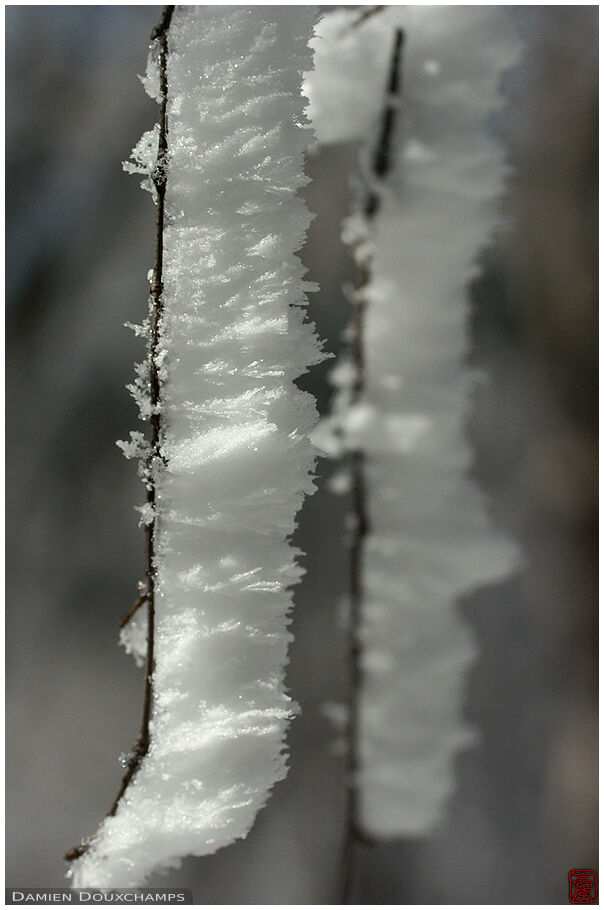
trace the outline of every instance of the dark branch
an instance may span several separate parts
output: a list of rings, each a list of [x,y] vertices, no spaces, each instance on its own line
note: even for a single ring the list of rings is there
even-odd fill
[[[358,449],[350,452],[353,527],[349,553],[349,583],[350,605],[349,628],[349,708],[346,735],[347,744],[346,775],[347,786],[346,831],[343,858],[343,876],[342,903],[352,902],[352,894],[355,844],[371,842],[361,830],[359,819],[357,778],[360,768],[359,745],[360,699],[362,676],[360,631],[362,618],[363,580],[363,566],[365,541],[370,529],[367,499],[364,453]],[[404,43],[404,31],[399,28],[395,33],[387,90],[387,94],[377,146],[373,159],[372,176],[376,181],[383,181],[391,170],[391,151],[401,86],[400,70]],[[363,395],[365,384],[365,371],[364,330],[367,300],[364,292],[371,278],[371,262],[365,260],[358,271],[351,321],[351,354],[355,374],[351,397],[351,405],[357,404]],[[365,201],[364,213],[370,223],[379,212],[380,198],[376,189],[371,189]]]
[[[373,169],[375,176],[379,178],[385,178],[391,167],[391,148],[396,118],[398,97],[402,89],[400,73],[400,64],[404,43],[404,31],[399,28],[396,32],[392,56],[388,90],[389,97],[383,113],[380,137],[374,158]]]
[[[64,858],[68,861],[73,861],[78,858],[85,853],[88,848],[88,844],[81,844],[77,846],[72,848],[71,848],[64,854]]]
[[[399,27],[396,31],[392,54],[387,91],[387,100],[383,111],[379,137],[374,154],[372,165],[373,176],[379,180],[385,179],[392,166],[391,158],[392,144],[395,130],[398,107],[398,101],[402,93],[402,71],[401,62],[403,53],[405,32]],[[367,218],[372,219],[376,215],[379,208],[379,199],[377,191],[373,190],[368,193],[364,210]]]
[[[148,465],[147,500],[155,515],[156,494],[155,483],[155,466],[163,461],[161,451],[160,384],[157,360],[163,304],[162,300],[163,284],[163,233],[166,184],[167,132],[167,94],[168,90],[167,77],[168,31],[175,6],[165,6],[161,19],[151,34],[151,38],[159,42],[160,103],[158,152],[155,170],[152,176],[156,192],[156,220],[155,259],[151,285],[151,338],[149,348],[151,398],[152,411],[151,422],[151,444]],[[154,549],[155,519],[146,526],[146,591],[135,603],[120,625],[125,625],[137,609],[146,601],[148,610],[147,649],[144,686],[143,708],[140,732],[132,747],[128,763],[117,794],[106,816],[114,816],[121,799],[149,749],[150,737],[149,731],[153,696],[155,609],[155,574]],[[83,841],[79,846],[70,849],[63,855],[67,861],[74,861],[87,851],[89,844]]]
[[[377,5],[375,6],[371,6],[362,11],[358,18],[354,22],[351,27],[355,28],[358,27],[378,13],[385,9],[385,5]]]
[[[121,629],[125,627],[130,621],[136,613],[141,606],[148,600],[148,595],[145,591],[145,593],[139,596],[128,611],[124,616],[120,622],[119,628]]]
[[[170,25],[175,6],[168,5],[164,7],[160,21],[153,29],[150,36],[151,40],[155,40],[158,38],[163,37],[168,30]]]

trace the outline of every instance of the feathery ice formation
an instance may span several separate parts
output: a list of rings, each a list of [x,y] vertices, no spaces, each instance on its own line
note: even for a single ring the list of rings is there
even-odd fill
[[[504,578],[516,565],[515,547],[491,528],[483,496],[469,475],[473,455],[464,430],[474,378],[465,361],[469,348],[467,287],[475,272],[477,255],[498,223],[497,201],[505,178],[503,152],[486,132],[486,117],[498,104],[497,89],[502,70],[517,61],[518,48],[504,11],[496,7],[390,7],[358,25],[358,10],[330,12],[316,27],[314,71],[306,74],[310,114],[320,142],[363,141],[362,168],[375,148],[395,27],[405,29],[401,106],[392,173],[384,185],[363,173],[368,188],[380,194],[379,212],[370,222],[360,209],[345,221],[343,239],[353,245],[359,266],[368,266],[371,278],[360,292],[366,303],[364,334],[365,373],[362,400],[350,406],[356,365],[344,359],[332,373],[337,391],[333,413],[316,431],[315,442],[334,458],[356,449],[364,453],[370,534],[364,546],[362,621],[359,636],[362,647],[358,779],[360,824],[374,838],[424,835],[440,821],[454,784],[454,755],[472,743],[475,735],[463,719],[464,678],[475,657],[474,639],[455,608],[457,599],[478,587]],[[350,95],[358,99],[355,107],[345,102]]]
[[[311,64],[307,43],[314,20],[313,7],[176,7],[168,37],[168,151],[163,280],[164,313],[160,341],[162,448],[165,464],[156,474],[157,504],[155,544],[157,574],[154,693],[150,748],[113,817],[105,819],[87,852],[73,864],[73,884],[82,887],[135,887],[154,870],[178,865],[182,856],[209,854],[247,834],[274,783],[286,775],[285,734],[294,706],[284,687],[284,668],[288,660],[290,590],[302,573],[288,539],[305,494],[312,494],[315,453],[308,436],[316,418],[314,398],[296,388],[293,380],[323,357],[312,325],[305,321],[305,293],[313,288],[303,280],[304,269],[294,252],[302,245],[311,216],[295,193],[304,185],[303,154],[310,138],[301,91],[301,72]],[[142,137],[129,169],[146,174],[146,187],[157,158],[158,128]],[[122,638],[128,648],[140,656],[145,631],[138,616]],[[133,389],[143,417],[150,414],[145,364]],[[159,99],[157,48],[151,54],[145,85],[150,95]],[[145,455],[141,435],[122,445],[128,455]],[[154,518],[142,507],[142,522]]]

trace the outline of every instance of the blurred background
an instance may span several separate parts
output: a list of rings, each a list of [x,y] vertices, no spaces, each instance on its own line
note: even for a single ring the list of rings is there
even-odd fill
[[[144,570],[144,543],[133,506],[143,498],[135,470],[113,443],[137,426],[134,404],[125,390],[143,346],[122,324],[145,313],[155,222],[151,199],[120,166],[143,131],[156,121],[156,108],[136,78],[144,70],[150,30],[160,15],[160,6],[10,6],[6,8],[7,316],[7,779],[6,886],[62,887],[65,850],[93,832],[115,795],[121,772],[118,760],[139,730],[143,675],[116,644],[119,621],[133,601]],[[598,8],[594,6],[508,7],[526,47],[522,63],[503,77],[504,110],[495,123],[514,169],[505,203],[508,228],[482,256],[483,271],[472,287],[473,357],[492,377],[476,394],[470,431],[476,454],[474,472],[490,498],[495,523],[520,542],[526,561],[522,573],[459,604],[482,649],[468,682],[466,715],[481,731],[480,745],[457,759],[458,787],[443,825],[430,837],[359,849],[354,899],[359,903],[566,903],[568,870],[597,867],[597,707],[596,700],[597,438],[596,177]],[[345,497],[332,497],[322,479],[319,491],[303,508],[297,542],[306,552],[307,576],[297,591],[289,685],[303,712],[290,729],[291,772],[277,788],[247,840],[153,880],[159,886],[187,887],[203,903],[339,903],[339,856],[343,813],[341,760],[330,748],[335,736],[320,707],[346,693],[345,642],[335,614],[346,588]],[[302,258],[322,290],[311,298],[310,313],[329,349],[337,353],[349,310],[340,286],[352,277],[352,265],[339,240],[339,222],[348,209],[355,148],[332,148],[309,158],[307,200],[316,217]],[[325,412],[330,396],[325,363],[303,380]],[[334,469],[321,462],[323,478]]]

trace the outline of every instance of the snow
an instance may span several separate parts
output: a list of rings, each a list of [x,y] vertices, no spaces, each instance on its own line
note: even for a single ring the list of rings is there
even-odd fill
[[[304,185],[303,154],[313,134],[305,123],[300,73],[311,64],[307,43],[314,19],[313,7],[176,7],[168,38],[168,160],[164,244],[164,315],[160,342],[162,453],[166,463],[157,466],[156,566],[157,574],[154,693],[150,749],[113,818],[105,818],[89,850],[71,866],[75,887],[136,887],[154,870],[179,865],[181,856],[209,854],[247,834],[274,784],[286,775],[285,731],[296,708],[283,683],[288,656],[291,589],[302,573],[290,540],[304,496],[312,493],[315,452],[308,438],[316,418],[314,398],[296,388],[293,380],[323,358],[312,324],[305,320],[306,291],[311,290],[295,252],[303,242],[311,216],[295,193]],[[156,129],[139,141],[132,170],[148,174],[155,167]],[[144,647],[144,606],[120,636],[127,649],[140,657]],[[141,365],[133,391],[143,416],[149,416],[148,371]],[[152,48],[145,86],[157,97],[157,51]],[[122,447],[129,456],[137,455],[141,444],[137,434]]]
[[[504,10],[497,7],[392,7],[353,28],[359,10],[339,10],[324,17],[316,28],[316,70],[307,76],[313,122],[321,142],[364,140],[361,169],[375,144],[395,25],[405,27],[402,115],[396,137],[395,166],[385,186],[378,189],[381,201],[378,215],[370,222],[362,214],[363,197],[342,230],[346,242],[354,244],[358,264],[370,262],[371,280],[362,293],[367,303],[364,336],[366,375],[362,400],[351,406],[354,367],[348,359],[331,375],[336,391],[332,417],[321,423],[313,439],[334,458],[356,449],[364,452],[370,533],[365,544],[362,619],[359,635],[362,646],[358,785],[361,827],[376,839],[424,835],[440,823],[454,785],[454,756],[477,740],[463,713],[466,672],[476,659],[476,645],[456,606],[460,598],[478,587],[504,578],[518,565],[515,547],[492,527],[485,498],[469,475],[473,455],[465,432],[475,378],[465,361],[469,347],[467,286],[476,270],[477,255],[499,222],[496,202],[502,191],[506,172],[502,151],[487,133],[486,118],[498,105],[497,89],[502,69],[515,63],[519,50]],[[348,486],[340,476],[334,488],[344,493]]]
[[[320,143],[348,142],[365,138],[376,129],[383,104],[385,83],[391,48],[392,25],[393,19],[400,16],[399,8],[391,8],[369,18],[361,25],[357,25],[361,11],[357,8],[337,10],[321,18],[315,28],[315,36],[310,43],[314,53],[314,67],[305,74],[304,91],[309,100],[307,112]]]

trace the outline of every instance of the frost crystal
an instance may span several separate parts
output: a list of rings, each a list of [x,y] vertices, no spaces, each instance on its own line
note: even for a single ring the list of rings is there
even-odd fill
[[[137,173],[150,174],[154,169],[157,157],[159,138],[159,124],[156,124],[152,130],[145,132],[135,147],[132,152],[132,161],[126,161],[123,165],[124,170],[128,173]]]
[[[129,459],[132,458],[144,458],[148,453],[150,449],[149,444],[143,433],[136,431],[130,431],[130,441],[118,440],[116,444],[122,450],[125,457]]]
[[[145,661],[147,650],[147,611],[144,604],[138,610],[133,618],[125,627],[121,629],[119,640],[127,653],[132,655],[135,661],[137,666],[142,667]]]
[[[114,816],[104,820],[90,849],[73,864],[75,886],[135,887],[154,869],[177,865],[181,856],[209,854],[247,834],[274,783],[286,775],[285,734],[294,706],[284,687],[291,588],[302,574],[289,541],[304,495],[313,492],[314,451],[307,436],[316,419],[314,398],[296,388],[292,380],[323,358],[312,325],[305,321],[305,271],[295,254],[304,238],[311,217],[296,192],[306,181],[301,168],[310,130],[298,127],[304,120],[300,73],[311,63],[307,43],[315,17],[312,7],[176,7],[168,37],[168,161],[164,245],[164,313],[161,342],[163,456],[153,468],[157,491],[155,543],[157,569],[154,698],[150,749]],[[128,649],[142,655],[144,608],[138,611],[125,638]],[[153,168],[154,131],[141,140],[134,155],[141,170]],[[144,417],[149,414],[148,375],[142,367],[133,391]],[[157,81],[151,72],[145,84],[157,94]],[[138,438],[122,446],[135,455]]]
[[[337,390],[333,415],[318,430],[316,443],[333,456],[354,449],[363,451],[370,529],[363,560],[362,659],[359,730],[360,765],[358,779],[361,825],[370,836],[381,838],[424,834],[439,821],[453,786],[454,755],[474,741],[474,733],[461,718],[465,677],[475,655],[475,642],[456,609],[456,600],[479,586],[505,577],[515,565],[515,548],[491,528],[482,494],[468,475],[472,455],[464,430],[473,378],[464,360],[469,347],[467,288],[478,253],[497,223],[496,203],[505,175],[502,151],[487,134],[484,120],[497,103],[497,88],[502,69],[516,61],[518,48],[502,10],[496,7],[390,7],[357,27],[358,10],[339,10],[326,16],[316,28],[316,70],[306,75],[314,124],[321,140],[365,139],[362,165],[374,150],[395,25],[406,31],[403,70],[402,122],[397,130],[396,161],[386,186],[372,189],[380,194],[379,214],[370,221],[359,211],[346,221],[344,233],[360,264],[370,262],[371,281],[361,291],[366,304],[364,335],[365,373],[362,400],[351,408],[351,369],[345,361],[332,377]],[[331,485],[345,491],[346,484],[339,474]]]

